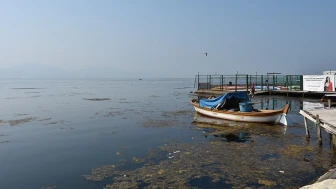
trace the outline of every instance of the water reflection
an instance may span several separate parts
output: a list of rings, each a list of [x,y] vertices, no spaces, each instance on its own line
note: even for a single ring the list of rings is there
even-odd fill
[[[202,130],[205,137],[210,139],[215,137],[216,138],[221,138],[226,141],[231,142],[231,141],[242,142],[247,142],[251,134],[256,135],[266,135],[278,137],[282,135],[286,134],[287,126],[277,125],[271,125],[263,123],[238,122],[207,117],[197,113],[195,113],[193,123],[198,128]]]

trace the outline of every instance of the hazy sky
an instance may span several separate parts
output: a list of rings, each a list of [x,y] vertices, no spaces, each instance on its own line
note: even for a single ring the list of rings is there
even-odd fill
[[[150,0],[44,0],[39,1],[35,0],[0,0],[0,77],[101,77],[122,78],[169,77],[193,77],[198,72],[205,74],[235,74],[236,72],[249,74],[273,72],[280,72],[284,74],[320,74],[326,70],[336,70],[336,1],[332,0],[283,0],[279,1],[261,0]],[[208,56],[203,55],[208,51]]]

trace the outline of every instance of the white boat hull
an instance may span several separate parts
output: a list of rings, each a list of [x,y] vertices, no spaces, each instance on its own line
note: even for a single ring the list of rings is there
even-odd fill
[[[275,114],[271,115],[263,116],[252,116],[240,114],[239,115],[231,114],[227,114],[209,110],[204,109],[194,106],[196,112],[207,116],[216,118],[229,120],[236,121],[246,122],[265,123],[272,123],[276,124],[280,123],[284,125],[287,125],[286,114],[282,113]]]

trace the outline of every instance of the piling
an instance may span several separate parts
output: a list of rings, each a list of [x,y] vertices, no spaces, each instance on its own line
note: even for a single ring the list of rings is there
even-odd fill
[[[306,133],[306,137],[309,138],[310,138],[310,135],[307,124],[307,119],[308,118],[304,117],[304,121]]]
[[[321,145],[322,145],[322,139],[321,128],[320,124],[319,115],[316,115],[316,120],[315,125],[317,129],[318,144]]]
[[[300,113],[303,117],[304,115],[304,120],[306,132],[306,136],[308,137],[309,136],[309,132],[307,124],[307,119],[308,119],[314,123],[316,127],[317,133],[318,142],[321,146],[322,142],[322,136],[321,132],[322,128],[328,133],[331,135],[330,139],[330,143],[332,143],[333,147],[336,148],[336,109],[330,108],[332,109],[324,109],[304,110],[300,110],[299,114]]]

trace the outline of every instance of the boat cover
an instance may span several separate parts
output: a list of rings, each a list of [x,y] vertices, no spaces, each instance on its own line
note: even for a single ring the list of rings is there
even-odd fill
[[[219,104],[233,100],[237,101],[238,99],[238,102],[249,101],[249,98],[246,91],[242,91],[240,92],[233,92],[227,93],[223,95],[216,98],[210,99],[201,99],[199,105],[201,106],[199,107],[204,107],[212,109],[218,106]]]

